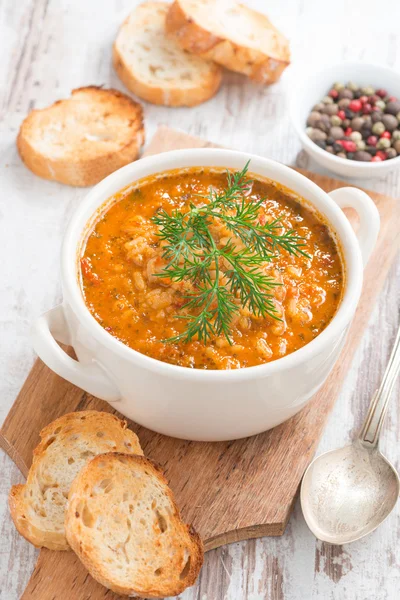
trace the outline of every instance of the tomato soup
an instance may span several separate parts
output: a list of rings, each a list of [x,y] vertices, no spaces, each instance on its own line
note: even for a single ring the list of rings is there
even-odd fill
[[[281,232],[292,230],[303,239],[303,254],[294,255],[282,250],[259,267],[278,283],[271,293],[277,317],[255,315],[245,306],[239,306],[232,320],[230,339],[222,335],[216,335],[204,343],[195,338],[189,341],[170,342],[165,340],[178,336],[186,327],[185,319],[177,318],[186,314],[187,295],[194,291],[191,281],[173,281],[161,278],[157,275],[165,267],[164,250],[158,227],[151,218],[162,208],[170,214],[175,208],[185,212],[185,207],[205,202],[210,189],[225,190],[228,183],[226,171],[208,168],[191,168],[171,171],[134,183],[112,197],[97,214],[83,243],[80,261],[80,274],[82,291],[88,309],[101,326],[122,343],[150,357],[179,366],[202,369],[226,369],[250,367],[278,359],[299,349],[311,341],[323,331],[335,314],[341,300],[344,284],[344,272],[340,253],[332,232],[319,214],[303,199],[280,184],[251,175],[252,183],[246,194],[253,202],[260,202],[259,216],[260,222],[279,220]],[[211,229],[216,246],[229,242],[240,248],[241,241],[232,236],[223,223],[216,222]],[[222,264],[220,277],[224,277]]]

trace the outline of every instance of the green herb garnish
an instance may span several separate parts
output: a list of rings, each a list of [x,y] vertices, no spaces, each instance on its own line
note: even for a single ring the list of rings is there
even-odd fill
[[[233,318],[240,310],[240,306],[248,308],[255,316],[270,317],[279,320],[271,291],[280,284],[262,271],[263,263],[271,261],[282,250],[295,255],[306,255],[303,249],[304,239],[291,230],[279,235],[280,219],[262,225],[259,220],[259,211],[265,199],[256,200],[247,194],[253,182],[247,178],[248,162],[242,171],[234,173],[227,172],[227,188],[220,194],[210,187],[208,196],[196,196],[204,198],[204,205],[198,206],[191,202],[187,211],[174,210],[169,214],[161,208],[152,219],[159,229],[158,235],[163,243],[163,259],[167,261],[167,266],[156,276],[178,282],[185,280],[192,283],[195,291],[185,296],[186,302],[183,307],[189,314],[175,316],[188,322],[184,332],[169,338],[164,342],[188,342],[195,338],[204,343],[215,336],[224,335],[231,344],[231,326]],[[210,228],[215,221],[221,221],[232,235],[222,247],[217,247]],[[233,237],[240,239],[245,248],[238,249]]]

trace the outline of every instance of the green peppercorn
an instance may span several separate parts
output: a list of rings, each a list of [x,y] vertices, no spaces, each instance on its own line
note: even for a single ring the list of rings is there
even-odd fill
[[[374,88],[371,86],[366,86],[361,89],[363,95],[365,95],[370,96],[375,94],[375,88]]]
[[[350,135],[350,139],[355,142],[361,141],[362,139],[362,134],[358,131],[353,131]]]
[[[383,112],[386,106],[386,103],[384,101],[380,100],[379,100],[375,102],[375,106],[376,106],[382,110]]]
[[[332,126],[340,126],[342,122],[342,119],[337,115],[333,115],[332,117],[331,115],[330,121]]]
[[[332,104],[333,102],[333,98],[329,96],[325,96],[322,100],[322,103],[325,104]]]
[[[366,149],[366,144],[364,140],[358,140],[360,141],[356,141],[356,145],[358,150],[362,151]]]
[[[347,84],[347,88],[353,92],[359,90],[359,86],[353,82],[348,82]]]
[[[391,145],[391,143],[389,139],[385,138],[380,138],[377,143],[376,146],[377,149],[380,150],[386,149],[390,147]]]
[[[377,135],[381,135],[385,130],[385,128],[384,124],[380,121],[379,121],[375,123],[374,124],[372,128],[372,132]]]
[[[393,141],[400,140],[400,130],[397,130],[392,133],[392,137]]]
[[[341,82],[335,82],[333,86],[333,90],[334,89],[338,91],[341,91],[345,87],[343,83]]]
[[[399,122],[400,122],[400,112],[398,113],[397,113],[396,117]]]

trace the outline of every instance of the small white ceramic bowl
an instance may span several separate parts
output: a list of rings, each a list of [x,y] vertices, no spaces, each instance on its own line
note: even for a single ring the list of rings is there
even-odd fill
[[[63,303],[38,319],[32,328],[34,348],[44,362],[59,375],[90,393],[111,403],[114,408],[141,425],[171,436],[195,440],[214,441],[241,438],[269,429],[291,417],[304,406],[321,386],[334,366],[344,342],[346,332],[355,312],[362,286],[363,268],[374,246],[379,228],[379,214],[372,200],[363,192],[354,188],[340,188],[328,194],[311,181],[292,169],[270,160],[240,152],[218,149],[189,149],[163,153],[136,161],[113,173],[92,189],[78,207],[67,229],[62,251],[61,273],[63,286]],[[197,166],[241,169],[249,159],[252,173],[277,181],[298,193],[320,212],[330,224],[342,250],[346,269],[346,283],[343,299],[337,312],[324,331],[308,344],[295,352],[270,363],[237,370],[211,370],[191,369],[162,362],[133,350],[110,335],[93,317],[86,306],[80,288],[77,264],[82,239],[88,222],[109,197],[133,181],[167,170]],[[352,207],[359,213],[360,225],[356,236],[343,211],[342,207]],[[68,356],[55,340],[72,345],[80,362]]]
[[[400,168],[400,155],[396,158],[376,163],[355,161],[341,158],[331,154],[320,148],[306,135],[306,121],[314,105],[321,101],[331,88],[334,82],[341,82],[346,83],[351,81],[362,86],[370,85],[376,88],[385,88],[390,95],[400,98],[400,73],[390,68],[373,64],[357,62],[335,64],[315,72],[310,76],[304,78],[304,74],[292,82],[292,94],[290,104],[291,120],[305,150],[318,164],[341,176],[359,178],[374,178],[384,176],[387,172]]]

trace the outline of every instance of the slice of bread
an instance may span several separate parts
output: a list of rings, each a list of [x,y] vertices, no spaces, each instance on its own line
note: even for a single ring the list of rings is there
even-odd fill
[[[37,547],[45,547],[52,550],[69,550],[64,528],[65,509],[71,483],[85,464],[96,455],[114,450],[143,455],[137,436],[127,428],[127,423],[108,413],[95,411],[83,411],[64,415],[43,429],[40,434],[41,441],[34,452],[33,461],[25,485],[16,485],[11,488],[9,499],[10,511],[17,530],[29,541]]]
[[[33,110],[22,123],[17,140],[18,151],[26,166],[37,175],[44,178],[75,186],[89,186],[95,184],[114,171],[136,159],[144,142],[143,112],[141,106],[124,94],[116,90],[90,86],[73,90],[71,98],[59,101],[47,108],[40,110]]]
[[[146,2],[135,8],[122,25],[113,47],[113,61],[116,72],[128,89],[141,98],[155,104],[170,106],[192,106],[197,105],[211,98],[217,91],[221,82],[221,68],[211,61],[207,61],[183,51],[175,41],[165,36],[165,20],[170,4],[163,2]]]
[[[261,83],[268,84],[277,81],[290,61],[290,54],[288,41],[273,25],[265,15],[255,11],[243,4],[212,0],[176,0],[169,9],[166,20],[166,32],[184,49],[206,59],[210,59],[230,69],[244,74]]]
[[[154,598],[176,595],[195,582],[203,562],[203,545],[197,533],[182,521],[172,493],[163,474],[153,463],[143,457],[116,453],[110,453],[95,458],[80,472],[71,487],[66,515],[65,526],[68,542],[93,577],[100,583],[118,594]]]

